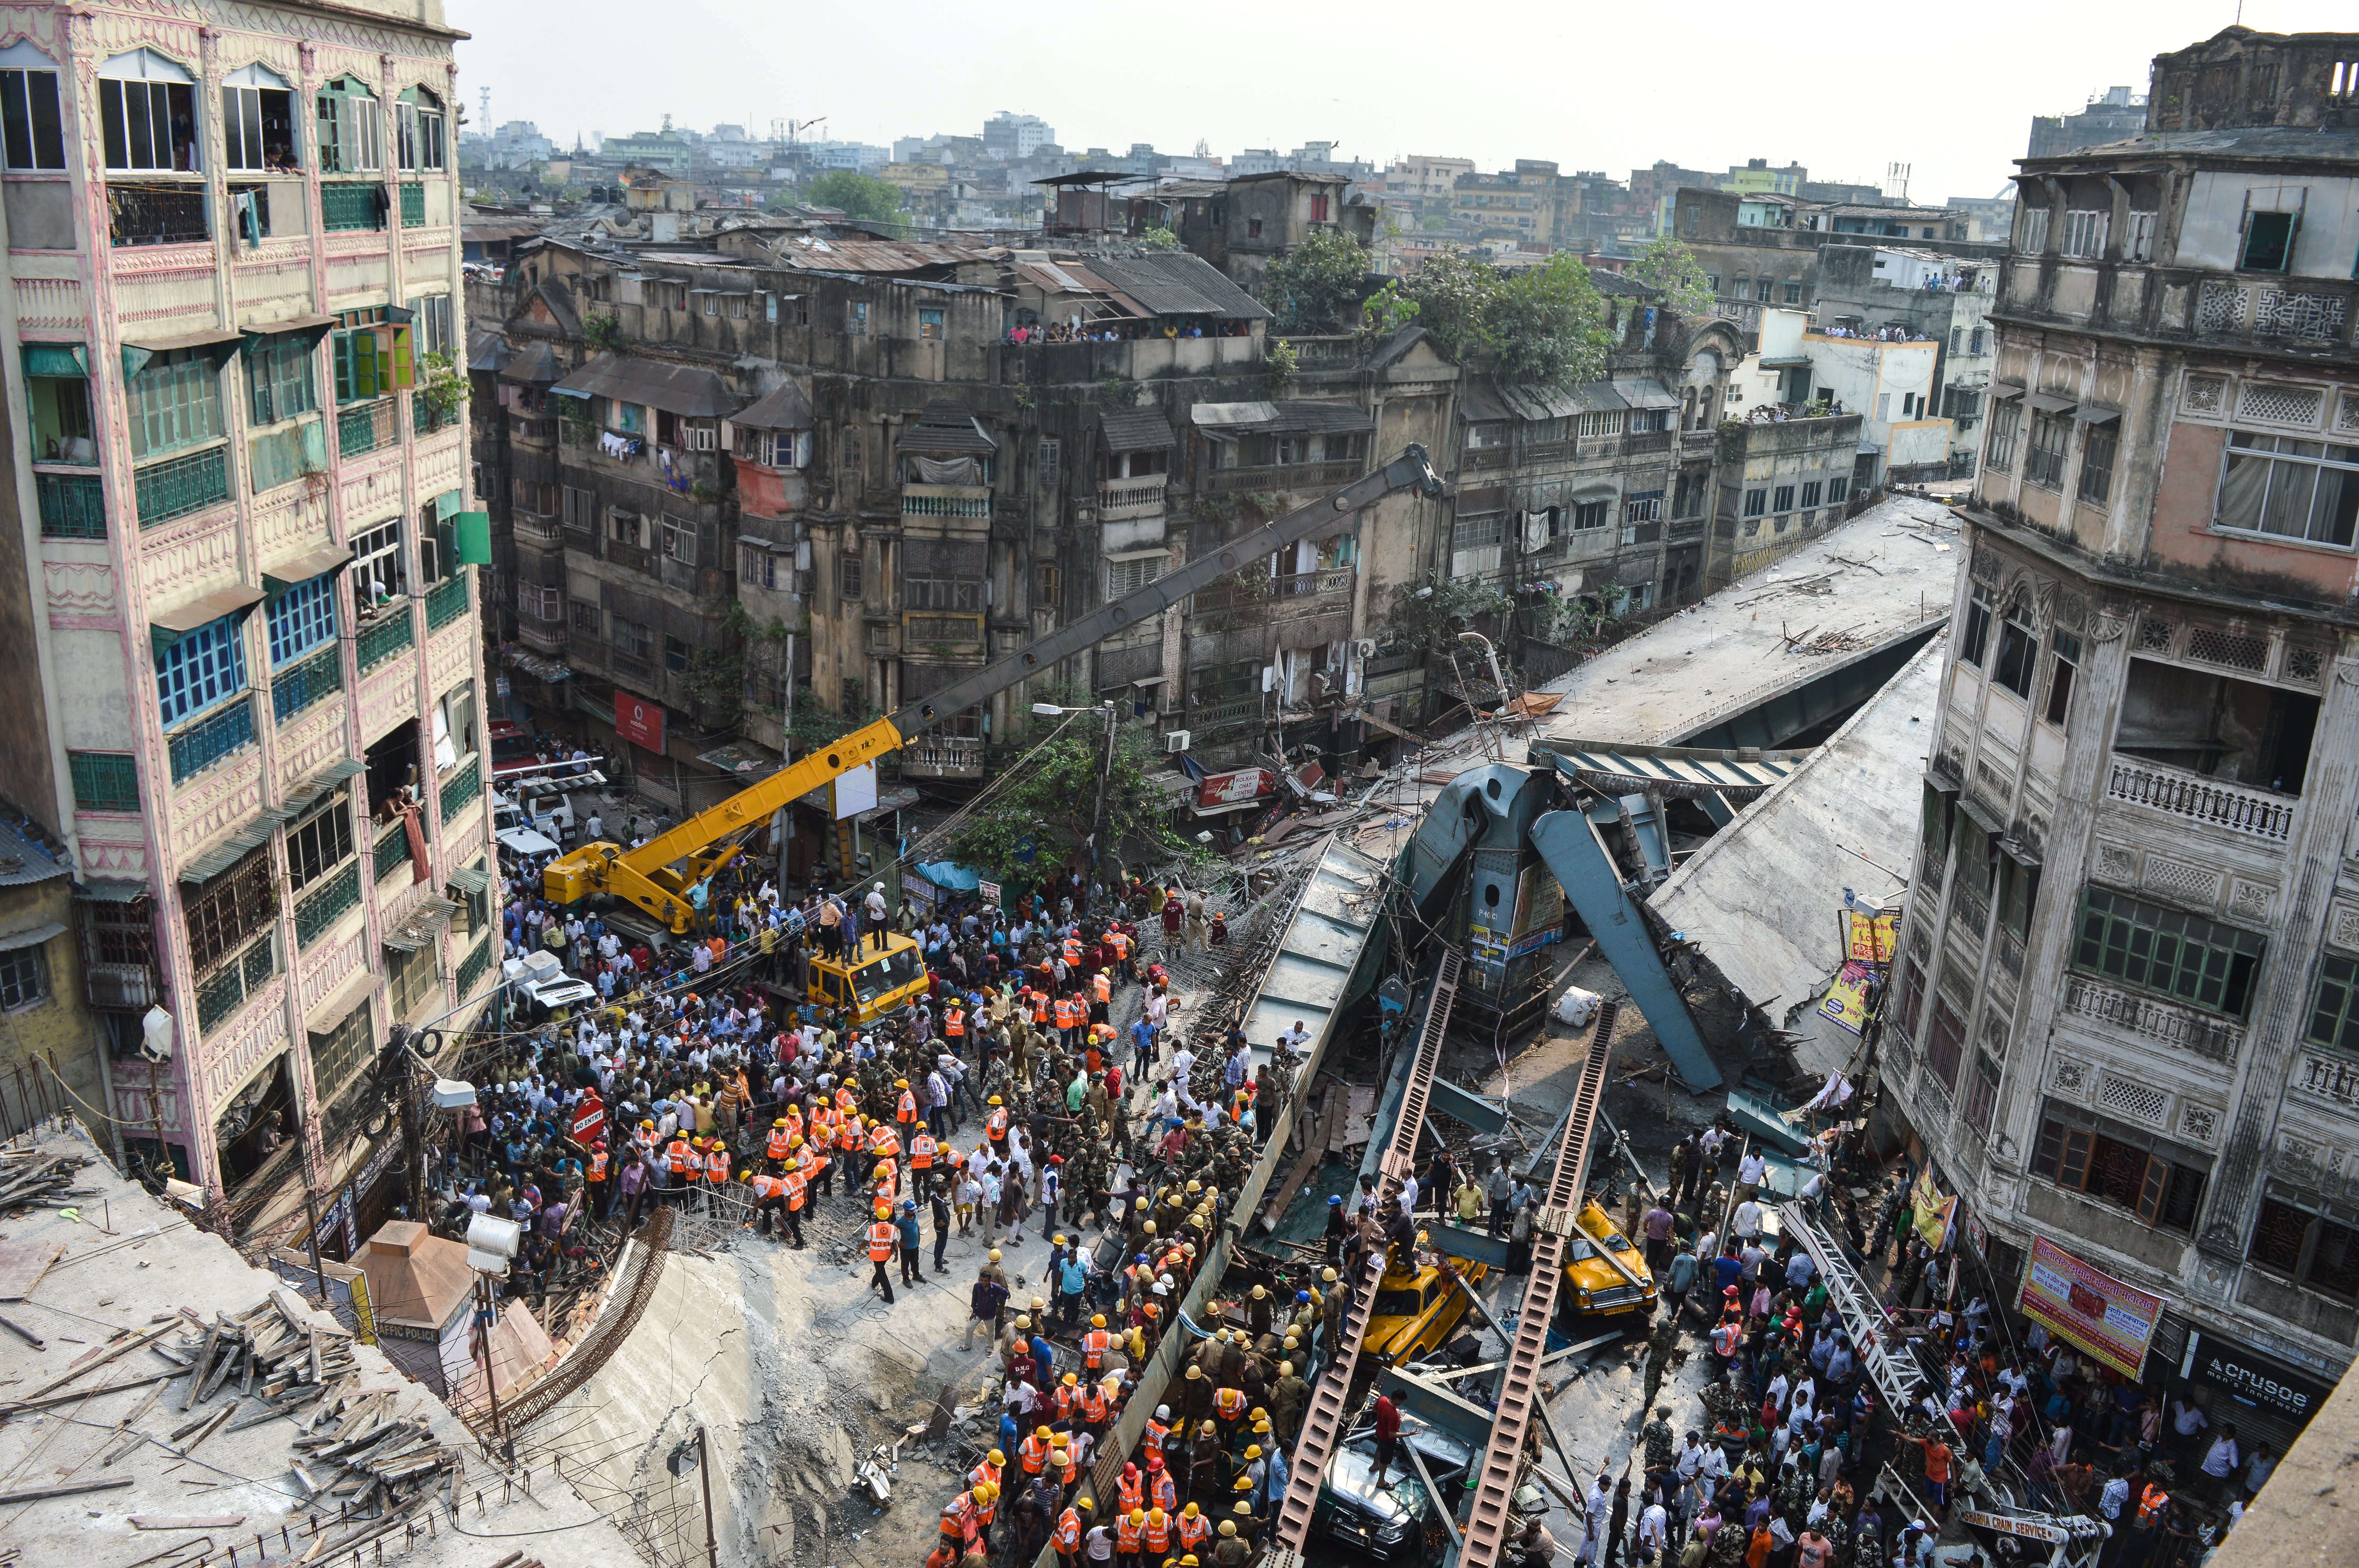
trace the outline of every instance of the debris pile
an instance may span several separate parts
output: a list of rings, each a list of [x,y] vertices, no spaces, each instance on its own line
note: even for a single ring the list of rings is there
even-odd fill
[[[33,1205],[54,1207],[80,1197],[98,1196],[96,1189],[77,1186],[75,1174],[91,1161],[70,1154],[52,1154],[35,1149],[0,1151],[0,1216],[9,1215]]]

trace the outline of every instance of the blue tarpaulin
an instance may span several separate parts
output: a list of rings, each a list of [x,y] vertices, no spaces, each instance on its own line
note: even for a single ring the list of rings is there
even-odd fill
[[[947,860],[919,863],[915,869],[926,880],[943,891],[973,892],[978,890],[981,880],[979,871]]]

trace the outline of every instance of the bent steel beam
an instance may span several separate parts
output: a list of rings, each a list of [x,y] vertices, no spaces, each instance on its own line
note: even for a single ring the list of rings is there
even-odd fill
[[[1578,811],[1561,810],[1544,814],[1533,824],[1529,840],[1549,869],[1686,1084],[1696,1092],[1720,1087],[1724,1081],[1704,1044],[1678,986],[1665,966],[1641,911],[1626,891],[1615,865],[1589,818]]]

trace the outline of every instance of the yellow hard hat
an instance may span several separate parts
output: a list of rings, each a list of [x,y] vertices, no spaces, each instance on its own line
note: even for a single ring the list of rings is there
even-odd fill
[[[1223,1537],[1234,1537],[1237,1532],[1237,1528],[1234,1519],[1225,1519],[1220,1522],[1219,1532]]]
[[[806,1141],[801,1134],[790,1135],[789,1149],[799,1149],[805,1146]]]
[[[1063,1385],[1067,1387],[1076,1387],[1078,1382],[1077,1375],[1070,1372],[1063,1375],[1062,1379]]]
[[[1004,1452],[995,1447],[989,1454],[988,1458],[990,1463],[996,1465],[1003,1465],[1006,1463]]]
[[[1283,1360],[1279,1363],[1278,1373],[1280,1377],[1291,1376],[1293,1370],[1293,1363],[1289,1360]]]
[[[1103,1314],[1093,1315],[1092,1325],[1096,1328],[1104,1328],[1106,1325],[1106,1319]]]
[[[883,1203],[879,1203],[875,1206],[875,1213],[879,1217],[885,1217],[890,1215],[890,1208],[888,1205]]]
[[[974,1502],[980,1505],[988,1503],[990,1499],[987,1485],[977,1485],[971,1490],[971,1495]]]
[[[1001,1260],[1001,1249],[995,1248],[989,1251],[989,1260],[996,1262]]]
[[[1056,1233],[1052,1239],[1052,1245],[1061,1246],[1065,1244],[1066,1238],[1063,1233]]]
[[[1045,1439],[1050,1437],[1050,1428],[1045,1424],[1040,1424],[1036,1427],[1035,1436]]]
[[[774,1120],[774,1127],[782,1128],[788,1126],[788,1119],[784,1118],[779,1118]]]
[[[1199,1516],[1199,1507],[1197,1503],[1191,1501],[1187,1504],[1181,1511],[1186,1517],[1192,1518]]]
[[[1001,1097],[995,1095],[989,1098],[988,1103],[993,1106],[1000,1106],[1003,1102]]]
[[[1262,1451],[1258,1444],[1249,1444],[1245,1451],[1246,1459],[1251,1460],[1261,1458]]]
[[[907,1088],[908,1085],[907,1078],[896,1079],[895,1086],[897,1088]]]
[[[1014,1320],[1014,1326],[1020,1328],[1027,1328],[1031,1325],[1028,1316],[1020,1314]]]

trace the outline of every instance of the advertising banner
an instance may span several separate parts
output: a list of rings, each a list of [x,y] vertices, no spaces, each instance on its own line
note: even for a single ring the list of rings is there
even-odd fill
[[[1846,908],[1843,913],[1846,935],[1846,957],[1853,962],[1864,964],[1886,964],[1891,961],[1897,949],[1897,936],[1899,915],[1897,911],[1869,912]]]
[[[2104,1273],[2041,1238],[2035,1238],[2018,1304],[2019,1310],[2127,1378],[2137,1379],[2166,1301]]]
[[[1940,1194],[1934,1184],[1930,1166],[1920,1173],[1911,1195],[1915,1230],[1926,1243],[1938,1250],[1945,1244],[1958,1207],[1958,1198]]]
[[[614,727],[619,736],[659,755],[665,752],[666,709],[617,687],[614,693]]]
[[[2298,1374],[2271,1358],[2260,1356],[2234,1342],[2207,1333],[2190,1330],[2180,1371],[2184,1380],[2213,1388],[2236,1402],[2288,1422],[2306,1423],[2333,1390],[2321,1379]]]
[[[1854,1036],[1863,1033],[1866,1017],[1871,971],[1867,964],[1858,961],[1846,961],[1819,1007],[1820,1013]]]

